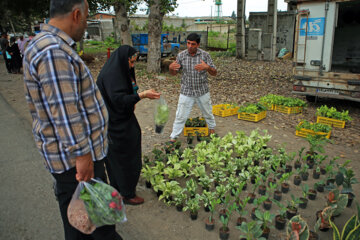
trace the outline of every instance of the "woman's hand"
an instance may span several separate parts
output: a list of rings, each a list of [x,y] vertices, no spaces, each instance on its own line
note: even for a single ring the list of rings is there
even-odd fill
[[[141,99],[145,98],[154,99],[159,99],[161,94],[157,92],[153,89],[148,89],[150,90],[146,90],[140,93],[139,95]]]

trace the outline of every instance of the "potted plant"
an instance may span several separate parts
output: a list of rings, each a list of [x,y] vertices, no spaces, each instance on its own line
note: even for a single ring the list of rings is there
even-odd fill
[[[314,184],[314,188],[319,192],[324,192],[325,182],[324,180],[321,180],[319,181]]]
[[[345,226],[344,226],[342,231],[341,234],[338,228],[331,220],[329,221],[331,226],[333,230],[333,238],[336,239],[344,240],[347,239],[359,239],[360,226],[360,222],[357,216],[355,215],[353,215],[347,222],[346,220]]]
[[[300,208],[305,209],[307,207],[308,199],[307,199],[309,192],[309,186],[306,184],[304,184],[301,186],[302,190],[302,197],[300,197],[300,201],[299,206]]]
[[[205,190],[202,192],[201,199],[202,200],[204,204],[204,208],[206,212],[209,212],[210,210],[210,205],[214,198],[215,200],[217,197],[215,192],[213,192]]]
[[[246,198],[240,201],[239,200],[238,207],[237,206],[236,210],[239,214],[239,216],[237,220],[237,226],[240,226],[244,221],[246,222],[247,220],[243,216],[247,215],[247,210],[246,212],[245,208],[249,200],[249,197],[246,197]]]
[[[205,221],[205,228],[209,231],[213,230],[215,225],[215,221],[213,215],[214,217],[214,213],[216,206],[217,205],[221,202],[219,201],[221,200],[215,198],[211,199],[209,206],[208,206],[210,211],[210,215]]]
[[[260,181],[260,179],[261,178],[257,177],[256,176],[255,181],[252,187],[252,192],[248,194],[249,199],[250,197],[249,203],[253,203],[256,197],[255,192],[258,187],[260,183],[259,179]]]
[[[331,207],[327,207],[322,210],[316,212],[317,221],[316,222],[314,227],[315,231],[319,230],[324,232],[329,230],[331,228],[330,221],[331,218],[334,211],[335,210]]]
[[[320,167],[318,166],[314,169],[313,170],[313,178],[315,179],[319,179],[320,177],[321,172],[320,171]]]
[[[348,202],[348,195],[346,194],[340,194],[340,191],[337,189],[335,189],[329,192],[327,202],[328,206],[331,206],[334,210],[332,214],[333,217],[339,216],[344,209],[345,209]]]
[[[309,239],[310,235],[309,227],[308,226],[305,220],[303,219],[298,215],[293,217],[289,220],[289,222],[287,226],[287,235],[288,239],[299,239],[304,240]]]
[[[298,206],[298,205],[300,202],[299,198],[295,197],[292,193],[291,195],[291,200],[287,200],[287,210],[286,214],[288,219],[290,219],[297,214]]]
[[[307,170],[308,170],[309,166],[307,164],[303,164],[305,165],[300,169],[300,174],[302,181],[307,181],[308,179],[309,174]]]
[[[312,169],[315,163],[315,159],[317,154],[319,153],[323,153],[324,151],[324,146],[329,140],[320,135],[316,135],[312,136],[313,135],[307,135],[306,139],[308,142],[310,146],[309,151],[306,152],[307,156],[307,164],[309,167],[309,169]]]
[[[192,198],[187,199],[185,203],[185,208],[184,206],[183,211],[185,211],[189,210],[190,212],[190,216],[192,220],[196,220],[198,215],[198,211],[200,208],[200,196],[201,195],[197,194]]]
[[[311,200],[315,200],[316,199],[317,191],[314,189],[309,189],[308,194],[308,199]]]
[[[203,189],[204,190],[210,191],[209,190],[211,185],[213,181],[214,180],[207,175],[205,175],[199,178],[199,184]]]
[[[262,227],[263,232],[261,236],[267,239],[269,235],[270,231],[270,227],[273,227],[270,225],[272,221],[275,217],[275,215],[270,213],[269,211],[262,212],[256,209],[255,214],[258,220],[258,223],[261,224],[261,229]]]
[[[226,213],[227,213],[226,216],[223,216],[223,214],[220,218],[220,223],[221,221],[222,225],[219,230],[219,235],[221,240],[226,240],[228,239],[230,234],[230,230],[228,226],[228,222],[232,213],[232,211],[236,208],[236,204],[235,203],[233,204],[228,206]]]
[[[173,201],[177,210],[177,211],[181,212],[183,209],[183,205],[186,200],[187,200],[187,195],[183,192],[185,192],[185,189],[179,189],[175,191],[173,197]]]
[[[302,162],[302,156],[303,152],[305,149],[305,147],[302,147],[298,152],[298,159],[295,160],[294,164],[294,168],[297,169],[301,168]]]
[[[342,188],[341,193],[346,194],[348,194],[348,202],[347,207],[350,207],[355,196],[353,193],[353,190],[352,185],[360,182],[355,178],[355,176],[354,172],[352,168],[346,168],[346,165],[350,162],[347,162],[340,167],[339,170],[338,174],[336,176],[336,181],[337,185],[342,185]]]
[[[146,178],[145,179],[145,183],[147,188],[151,188],[151,182],[152,178],[159,172],[157,170],[153,168],[148,165],[145,165],[141,170],[142,177]]]
[[[191,180],[186,181],[186,190],[190,195],[191,198],[194,198],[196,194],[197,189],[197,185],[195,181],[193,179],[189,179]]]
[[[159,200],[161,200],[163,199],[166,204],[170,205],[173,199],[172,198],[175,193],[181,189],[178,182],[176,181],[168,181],[163,185],[161,185],[160,189],[162,192],[163,193],[159,196]]]
[[[289,190],[290,186],[287,181],[288,181],[288,180],[292,174],[293,173],[284,173],[281,178],[280,181],[281,185],[281,189],[282,193],[287,193]]]
[[[298,186],[299,185],[301,184],[301,180],[300,171],[298,168],[297,173],[294,177],[294,184]]]
[[[280,203],[279,201],[275,200],[274,199],[275,204],[280,208],[277,211],[278,215],[275,216],[275,228],[279,230],[281,230],[285,228],[286,222],[286,214],[287,210],[286,206]]]
[[[260,197],[256,199],[255,199],[253,203],[255,207],[253,209],[252,207],[251,216],[253,220],[256,220],[256,216],[255,213],[257,209],[258,209],[260,205],[264,203],[265,200],[267,200],[267,197],[266,196],[262,196]]]
[[[263,232],[260,225],[255,221],[252,221],[248,223],[247,222],[243,222],[240,227],[238,227],[242,234],[240,236],[240,240],[267,240],[263,237],[262,236]]]
[[[163,129],[165,125],[168,120],[169,116],[169,110],[167,104],[158,104],[156,108],[155,115],[155,132],[158,133],[162,133]]]

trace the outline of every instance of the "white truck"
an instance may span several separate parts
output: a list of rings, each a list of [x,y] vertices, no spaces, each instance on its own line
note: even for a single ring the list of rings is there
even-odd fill
[[[293,85],[293,94],[305,95],[308,101],[314,101],[318,97],[343,99],[360,102],[360,0],[284,0],[290,4],[296,5],[297,9],[296,29],[295,34],[294,51],[293,70],[295,81]]]

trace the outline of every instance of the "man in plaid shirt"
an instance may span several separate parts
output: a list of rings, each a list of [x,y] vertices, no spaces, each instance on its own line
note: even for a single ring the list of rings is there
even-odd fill
[[[33,121],[33,134],[39,151],[44,158],[46,167],[56,180],[55,187],[55,194],[58,200],[61,216],[63,221],[65,240],[93,239],[98,240],[122,240],[115,230],[115,225],[106,225],[99,227],[89,236],[82,233],[69,224],[67,213],[69,203],[80,181],[88,181],[92,178],[99,178],[106,182],[106,175],[104,165],[108,147],[107,137],[108,113],[100,93],[89,70],[74,49],[75,42],[81,40],[87,26],[88,8],[88,0],[50,0],[50,19],[49,24],[42,24],[40,33],[36,35],[29,44],[24,55],[24,72],[25,92],[27,101]]]
[[[186,121],[190,114],[194,103],[197,103],[208,125],[210,134],[215,133],[214,129],[216,125],[214,116],[212,113],[212,107],[209,90],[207,77],[207,73],[213,76],[217,76],[217,71],[209,54],[201,49],[199,48],[200,44],[200,36],[195,33],[190,33],[187,38],[187,49],[179,53],[176,60],[168,66],[172,75],[176,75],[180,69],[182,70],[181,89],[176,113],[176,117],[173,125],[173,129],[170,137],[173,142],[182,132]]]

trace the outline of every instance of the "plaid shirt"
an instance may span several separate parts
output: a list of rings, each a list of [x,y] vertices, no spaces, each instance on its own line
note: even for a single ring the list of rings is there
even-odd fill
[[[94,161],[101,160],[107,155],[107,130],[108,114],[103,100],[89,70],[72,47],[75,43],[68,35],[56,27],[45,24],[41,26],[42,31],[30,42],[24,56],[24,71],[25,93],[33,121],[33,133],[37,147],[45,159],[46,167],[53,173],[62,173],[74,167],[76,158],[90,152]]]
[[[197,48],[197,52],[193,57],[189,53],[187,49],[179,53],[177,57],[177,61],[181,66],[182,71],[181,88],[180,93],[186,96],[193,97],[199,97],[209,92],[207,77],[207,72],[206,70],[199,72],[195,69],[195,65],[200,64],[202,60],[211,67],[215,69],[215,67],[209,54],[201,49]]]

